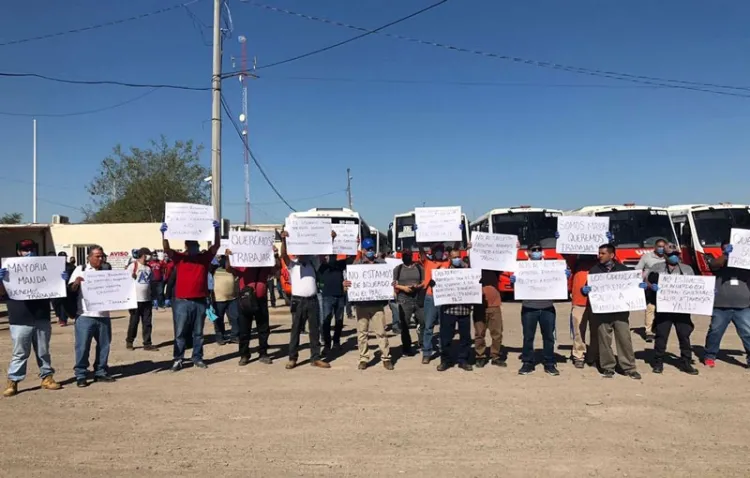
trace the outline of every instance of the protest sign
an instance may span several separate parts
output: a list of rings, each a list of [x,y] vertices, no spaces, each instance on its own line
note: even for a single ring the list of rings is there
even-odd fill
[[[393,268],[387,264],[362,264],[358,265],[348,265],[346,269],[346,280],[351,281],[351,285],[347,291],[347,297],[350,302],[374,301],[389,301],[393,299],[394,292],[393,287]]]
[[[514,286],[514,299],[519,300],[566,300],[568,296],[568,282],[566,274],[567,264],[562,260],[528,260],[526,261],[518,261],[515,271],[516,280]]]
[[[461,228],[462,220],[461,208],[460,207],[431,207],[415,208],[416,237],[417,243],[433,242],[462,241],[462,232]]]
[[[331,236],[332,226],[330,218],[292,218],[286,218],[285,229],[289,235],[286,240],[288,254],[295,255],[328,255],[332,254],[332,240]]]
[[[471,267],[477,269],[483,269],[497,271],[515,271],[518,251],[518,238],[516,235],[496,234],[474,231],[471,238],[470,261]]]
[[[609,228],[609,217],[587,216],[559,216],[557,219],[557,229],[559,236],[556,242],[556,251],[561,254],[585,254],[596,255],[600,246],[609,242],[607,235]]]
[[[46,256],[44,257],[15,257],[2,259],[2,268],[8,269],[8,280],[3,283],[9,298],[15,300],[33,300],[66,297],[66,283],[62,278],[62,274],[65,270],[65,257],[57,256]]]
[[[203,205],[187,203],[177,203],[167,202],[165,205],[165,222],[168,227],[164,235],[164,239],[206,241],[213,241],[215,232],[213,225],[214,218],[212,206],[207,205]]]
[[[656,310],[660,312],[706,315],[712,316],[715,293],[715,276],[703,276],[659,274]]]
[[[132,251],[114,251],[107,253],[107,261],[111,266],[113,270],[121,269],[125,269],[129,263],[132,256]]]
[[[642,281],[642,270],[595,274],[588,274],[588,284],[591,288],[589,299],[593,313],[609,313],[642,310],[646,310],[645,293],[639,286]]]
[[[732,228],[730,234],[730,243],[733,248],[732,252],[728,255],[728,266],[744,269],[750,269],[750,230],[744,229]]]
[[[399,265],[403,264],[403,263],[402,259],[398,258],[393,258],[387,257],[389,258],[385,258],[386,263],[392,268],[394,269]]]
[[[229,264],[233,267],[272,267],[276,264],[273,249],[275,234],[273,231],[268,232],[252,231],[230,231],[229,244],[228,248],[232,253]]]
[[[332,244],[332,253],[351,256],[356,256],[359,248],[359,224],[331,224],[331,228],[337,234]]]
[[[436,306],[455,304],[482,304],[482,287],[480,283],[481,273],[479,269],[462,268],[460,269],[434,269],[432,272],[432,279],[435,283],[433,290],[434,301]]]
[[[89,270],[84,273],[84,281],[80,284],[87,311],[94,312],[115,311],[133,309],[137,307],[135,287],[136,281],[133,280],[131,272],[124,270],[103,271],[99,270]]]
[[[231,244],[229,238],[221,238],[220,241],[220,245],[216,255],[219,256],[225,255],[225,251],[228,249],[232,250],[231,249]]]

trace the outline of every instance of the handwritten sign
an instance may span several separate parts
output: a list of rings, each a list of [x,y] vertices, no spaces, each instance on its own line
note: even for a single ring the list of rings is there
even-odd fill
[[[358,265],[348,265],[346,269],[346,280],[351,281],[351,285],[347,291],[347,297],[350,302],[374,301],[389,301],[393,299],[393,268],[387,264],[362,264]]]
[[[330,218],[305,218],[287,217],[285,224],[285,230],[290,234],[286,241],[287,245],[287,253],[294,255],[329,255],[333,253],[331,236],[332,226]]]
[[[212,241],[215,235],[213,224],[214,219],[212,206],[207,205],[203,205],[187,203],[177,203],[167,202],[165,205],[165,222],[168,228],[164,236],[164,239],[206,241]]]
[[[81,289],[87,312],[100,312],[133,309],[137,307],[135,282],[130,272],[126,270],[119,270],[103,271],[89,270],[84,273],[84,280],[81,284]]]
[[[588,274],[588,284],[591,288],[589,298],[593,313],[609,313],[642,310],[646,310],[645,293],[639,286],[642,281],[642,272],[637,270],[597,274]]]
[[[519,300],[566,300],[568,296],[568,280],[565,272],[567,267],[566,262],[562,260],[530,260],[526,261],[519,261],[515,270],[516,281],[514,285],[514,299]]]
[[[332,244],[332,253],[351,256],[356,256],[359,248],[359,225],[355,224],[331,224],[331,228],[337,234]]]
[[[219,256],[225,255],[225,251],[228,249],[232,250],[231,249],[231,245],[230,240],[229,238],[221,238],[220,241],[220,245],[216,255]]]
[[[229,238],[229,248],[232,252],[230,260],[230,264],[235,267],[273,267],[275,263],[273,248],[275,237],[275,232],[239,231],[231,231]]]
[[[481,273],[479,269],[462,268],[460,269],[434,269],[432,272],[432,278],[435,283],[433,290],[435,305],[439,306],[443,305],[460,304],[482,304],[482,287],[480,283]]]
[[[415,221],[417,225],[416,236],[417,243],[434,242],[458,241],[462,240],[462,232],[460,227],[462,222],[462,215],[460,207],[427,207],[423,208],[415,208]]]
[[[45,257],[19,257],[2,259],[2,267],[8,269],[8,280],[3,283],[9,298],[15,300],[33,300],[66,297],[66,284],[61,275],[65,270],[65,258],[58,256],[47,256]]]
[[[556,242],[556,251],[561,254],[587,254],[596,255],[600,246],[608,242],[607,233],[609,230],[609,217],[585,216],[561,216],[557,218],[557,230],[560,236]]]
[[[398,258],[386,257],[388,258],[385,258],[386,263],[393,269],[394,269],[399,265],[403,264],[403,263],[402,259]]]
[[[496,234],[473,231],[471,240],[472,244],[470,252],[470,262],[472,268],[499,271],[515,271],[518,251],[518,238],[516,235]]]
[[[728,255],[728,266],[744,269],[750,269],[750,230],[744,229],[732,228],[730,234],[730,242],[733,248],[732,252]]]
[[[707,315],[712,316],[715,293],[715,276],[703,276],[681,275],[659,274],[659,289],[657,293],[657,311],[662,312]]]

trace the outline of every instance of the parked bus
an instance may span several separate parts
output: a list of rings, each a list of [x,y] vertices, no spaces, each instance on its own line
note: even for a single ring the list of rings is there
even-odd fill
[[[562,216],[562,211],[554,209],[536,208],[526,205],[517,207],[494,209],[474,220],[471,224],[471,231],[517,235],[520,245],[516,260],[528,260],[528,253],[527,248],[530,244],[538,243],[542,246],[544,259],[562,259],[560,255],[555,252],[556,244],[555,233],[557,229],[557,217]],[[510,281],[510,271],[500,275],[500,292],[513,292],[513,287]]]
[[[670,206],[668,210],[680,241],[683,262],[692,266],[696,274],[711,275],[707,262],[708,256],[717,257],[721,255],[721,241],[729,239],[731,228],[750,229],[750,206],[725,203],[714,205],[690,205]]]
[[[391,251],[390,246],[387,235],[380,232],[376,227],[370,227],[370,235],[371,239],[375,242],[376,246],[376,253],[378,254],[387,253]]]
[[[388,235],[388,239],[392,248],[395,252],[397,257],[401,258],[404,251],[411,251],[415,261],[419,260],[419,250],[416,241],[416,231],[414,230],[415,218],[414,210],[409,212],[395,215],[393,221],[389,226]],[[462,232],[462,239],[460,242],[461,256],[466,257],[467,253],[466,249],[468,242],[468,236],[469,224],[465,214],[462,214],[462,223],[464,226]],[[453,247],[455,243],[450,241],[444,243],[446,247]],[[426,253],[429,248],[430,244],[423,244]]]
[[[617,260],[627,266],[634,267],[639,262],[642,255],[653,251],[657,240],[663,239],[668,242],[678,244],[676,235],[667,209],[660,207],[642,206],[630,203],[621,205],[587,206],[570,212],[569,214],[590,216],[609,217],[610,223],[609,230],[613,236],[612,243],[617,247],[616,256]]]

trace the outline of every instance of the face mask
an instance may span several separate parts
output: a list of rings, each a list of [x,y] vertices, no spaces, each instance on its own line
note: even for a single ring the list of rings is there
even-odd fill
[[[669,264],[674,265],[678,264],[680,259],[678,255],[671,255],[667,257],[667,260]]]
[[[530,256],[531,260],[541,260],[543,256],[543,253],[539,251],[534,251],[530,253]]]
[[[431,254],[428,254],[426,255],[429,260],[433,260],[434,258],[435,257]]]
[[[31,257],[35,256],[35,253],[32,251],[21,251],[21,256],[24,257]]]
[[[612,267],[614,265],[614,261],[610,259],[611,260],[609,260],[605,262],[604,263],[605,266]]]
[[[463,262],[461,258],[452,258],[451,261],[453,266],[456,267],[460,267],[462,263]]]
[[[433,254],[435,260],[439,261],[443,260],[444,254],[443,252],[439,251],[438,251]]]
[[[373,259],[375,256],[375,252],[373,251],[368,251],[370,250],[366,251],[365,256],[369,259]]]
[[[402,261],[405,265],[409,265],[413,263],[413,258],[410,253],[409,255],[405,255],[402,257]]]
[[[659,255],[663,255],[664,253],[664,247],[657,247],[655,250],[655,252]]]

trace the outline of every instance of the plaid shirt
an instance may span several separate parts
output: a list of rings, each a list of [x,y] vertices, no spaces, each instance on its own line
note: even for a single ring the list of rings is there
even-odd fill
[[[466,304],[455,304],[449,305],[442,306],[442,312],[448,314],[458,316],[470,316],[472,309],[472,305]]]

